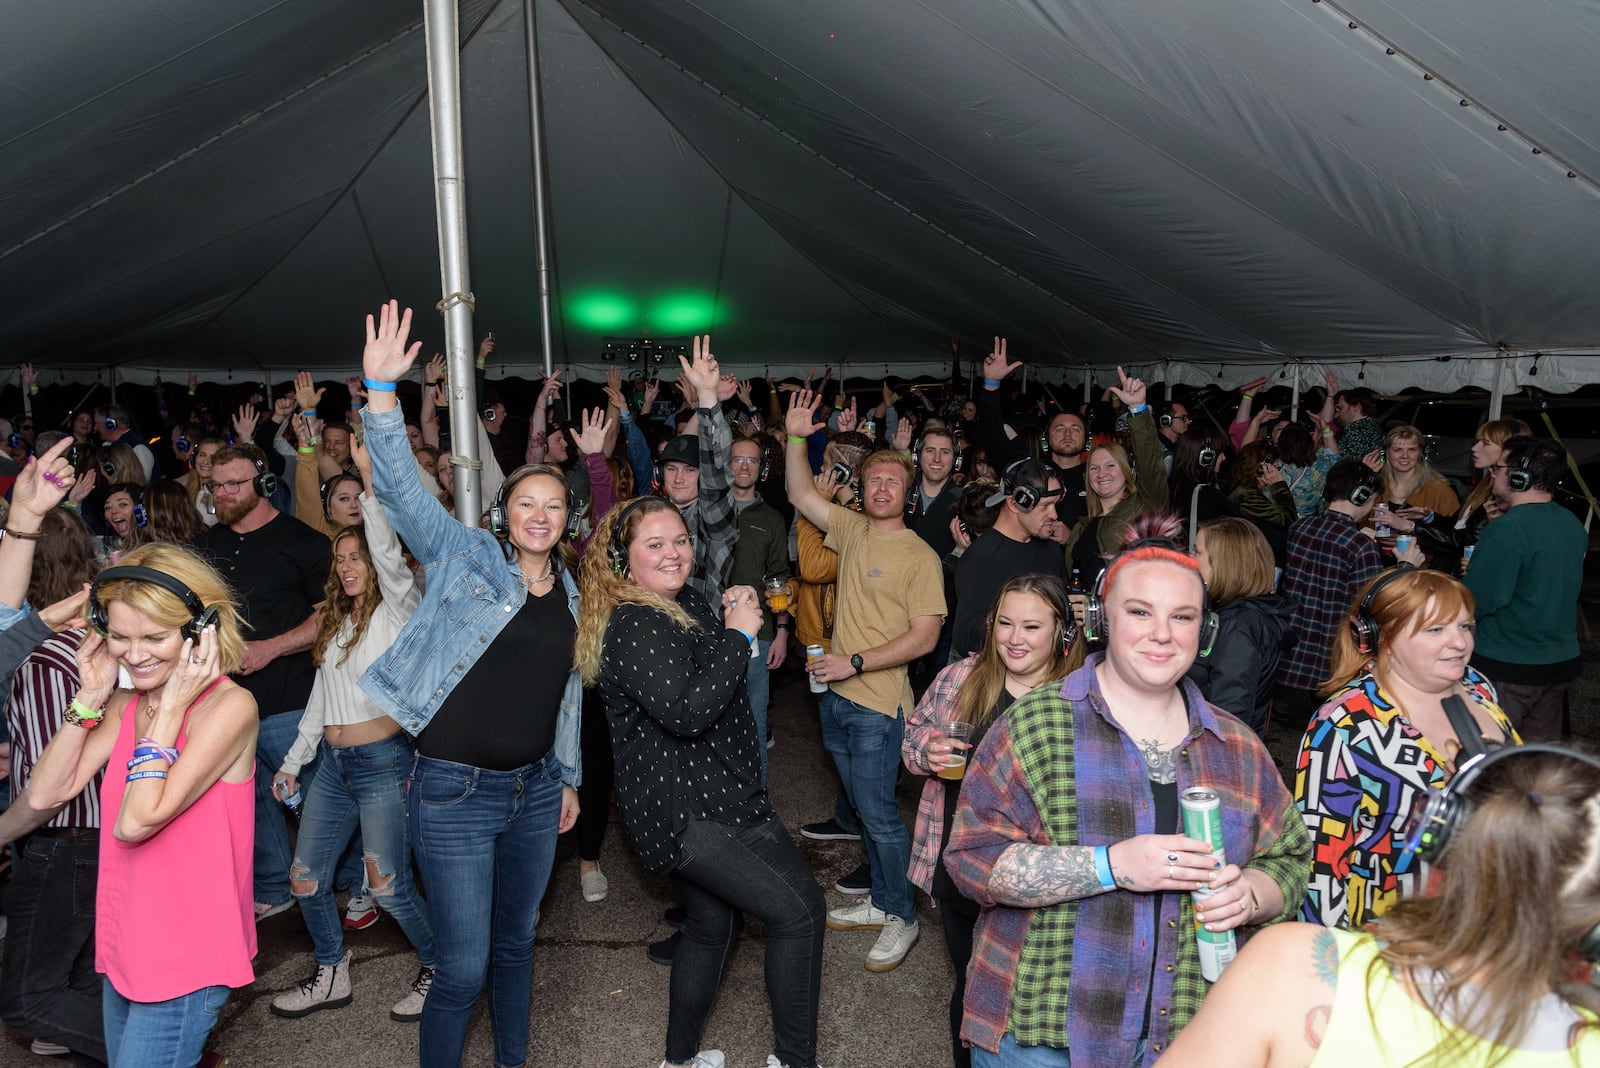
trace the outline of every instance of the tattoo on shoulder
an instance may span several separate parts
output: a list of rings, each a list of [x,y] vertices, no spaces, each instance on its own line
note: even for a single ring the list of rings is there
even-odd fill
[[[1091,896],[1103,892],[1093,859],[1093,849],[1088,847],[1060,847],[1022,844],[1009,850],[1001,862],[995,866],[990,879],[990,890],[998,900],[1024,907],[1038,907]]]
[[[1139,739],[1138,744],[1146,766],[1149,779],[1154,782],[1164,784],[1176,782],[1177,777],[1176,766],[1176,756],[1179,746],[1163,750],[1157,739]]]
[[[1327,929],[1322,929],[1317,932],[1313,939],[1312,948],[1313,966],[1319,978],[1331,988],[1336,988],[1338,979],[1338,968],[1339,964],[1337,944],[1332,932]]]
[[[1317,1005],[1307,1012],[1304,1023],[1306,1043],[1313,1049],[1319,1049],[1325,1034],[1331,1011],[1331,1005]]]

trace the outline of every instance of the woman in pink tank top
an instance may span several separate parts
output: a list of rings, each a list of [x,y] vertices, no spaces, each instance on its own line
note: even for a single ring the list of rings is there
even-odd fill
[[[106,1043],[112,1068],[193,1068],[230,989],[251,984],[256,941],[252,899],[253,785],[257,716],[253,697],[224,675],[238,668],[245,646],[232,596],[221,576],[187,548],[153,543],[134,550],[96,579],[87,604],[91,631],[77,654],[82,684],[59,732],[35,765],[29,788],[30,805],[41,811],[75,797],[102,768],[107,769],[100,799],[103,825],[96,920],[96,968],[105,975],[103,998]],[[132,689],[117,688],[119,667],[132,679]]]

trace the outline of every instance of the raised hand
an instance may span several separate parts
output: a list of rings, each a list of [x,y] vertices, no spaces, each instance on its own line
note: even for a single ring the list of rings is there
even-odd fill
[[[1146,385],[1142,380],[1128,377],[1120,366],[1117,369],[1118,380],[1117,385],[1110,387],[1110,392],[1131,409],[1145,404],[1147,389]]]
[[[295,377],[295,400],[301,411],[308,412],[316,410],[324,394],[325,390],[316,386],[313,377],[309,372],[301,371]]]
[[[581,429],[569,428],[567,432],[582,456],[603,453],[606,436],[611,426],[611,421],[600,407],[581,412]]]
[[[614,386],[608,383],[604,388],[608,401],[608,410],[620,413],[628,410],[628,404],[625,395],[620,387]]]
[[[717,393],[719,402],[725,402],[735,396],[738,390],[739,380],[733,374],[724,374],[719,377],[717,389]]]
[[[1326,392],[1330,400],[1339,392],[1338,379],[1331,370],[1324,373],[1324,381]]]
[[[96,468],[91,466],[80,476],[72,486],[68,496],[71,503],[80,505],[92,492],[96,484],[98,472]]]
[[[199,383],[199,377],[197,372],[191,372],[187,375],[186,384],[188,393],[192,395],[196,393]]]
[[[754,378],[738,381],[736,393],[741,403],[746,409],[753,407],[752,390]]]
[[[273,412],[272,419],[274,423],[280,424],[295,411],[296,397],[292,394],[286,394],[275,399],[273,403]]]
[[[350,443],[350,450],[351,458],[365,486],[370,488],[371,482],[371,456],[358,435],[352,435]]]
[[[1283,414],[1282,410],[1276,409],[1266,409],[1264,408],[1255,415],[1254,419],[1260,425],[1264,425],[1281,418]]]
[[[891,445],[896,451],[906,452],[910,450],[913,439],[913,429],[912,420],[908,418],[902,418],[896,426],[895,434]]]
[[[1267,376],[1261,376],[1241,385],[1237,390],[1242,394],[1254,394],[1267,384],[1268,380]]]
[[[544,377],[537,403],[542,406],[547,406],[554,403],[560,392],[562,385],[560,378],[563,369],[556,368]]]
[[[829,501],[833,500],[842,483],[832,465],[814,477],[814,483],[819,494]]]
[[[38,378],[38,374],[31,363],[20,363],[18,370],[20,379],[25,388],[32,390],[37,386]]]
[[[345,383],[351,399],[351,409],[357,409],[366,400],[367,395],[362,376],[352,375],[346,378]]]
[[[993,349],[985,359],[983,365],[983,376],[986,382],[991,381],[998,383],[1010,373],[1023,366],[1021,361],[1009,362],[1007,352],[1007,338],[996,336],[993,342]]]
[[[646,380],[643,393],[641,412],[646,415],[652,408],[660,391],[660,383],[658,379]]]
[[[240,406],[233,418],[232,423],[239,442],[244,443],[249,443],[253,441],[256,428],[259,421],[259,414],[253,405],[246,404]]]
[[[109,696],[117,687],[117,665],[109,650],[103,637],[91,627],[75,653],[80,679],[80,691],[89,694]]]
[[[421,341],[409,342],[413,311],[407,307],[402,313],[396,300],[391,300],[382,305],[377,320],[369,314],[366,321],[366,343],[363,351],[362,366],[365,377],[381,382],[396,382],[408,373],[420,351]]]
[[[816,422],[816,413],[821,401],[820,394],[804,389],[797,392],[792,400],[785,419],[785,429],[787,434],[794,437],[805,438],[816,432],[826,430],[826,424]]]
[[[1384,465],[1383,449],[1379,448],[1369,451],[1362,459],[1362,463],[1375,473],[1381,473]]]
[[[296,415],[295,420],[295,425],[300,444],[320,443],[321,432],[324,425],[323,421],[314,416]]]
[[[50,510],[59,505],[76,481],[74,469],[64,455],[74,442],[67,437],[58,442],[37,459],[30,455],[13,485],[11,508],[13,512],[22,511],[41,520]]]
[[[838,412],[837,425],[839,432],[844,433],[856,430],[859,424],[859,415],[857,409],[857,403],[855,398],[851,398],[847,406]]]
[[[483,338],[478,347],[476,359],[480,362],[485,361],[494,350],[496,345],[495,339],[492,334]]]
[[[424,367],[424,382],[426,386],[432,386],[441,383],[447,373],[447,361],[443,355],[436,353]]]
[[[719,392],[720,374],[718,364],[711,351],[710,335],[696,335],[693,340],[693,361],[678,356],[683,372],[679,380],[680,386],[686,385],[694,390],[696,406],[710,408],[720,402]]]

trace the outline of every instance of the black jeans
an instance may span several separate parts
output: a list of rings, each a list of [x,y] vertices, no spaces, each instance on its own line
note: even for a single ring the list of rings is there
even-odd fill
[[[586,687],[583,691],[580,726],[580,745],[583,767],[583,779],[578,789],[580,813],[575,826],[578,856],[583,861],[599,861],[607,829],[614,776],[614,760],[603,701],[597,687]]]
[[[683,940],[676,950],[670,983],[669,1016],[665,1056],[668,1064],[689,1063],[699,1049],[702,1030],[741,924],[741,912],[750,912],[767,926],[765,979],[773,1020],[775,1056],[790,1068],[813,1068],[826,906],[821,890],[798,848],[775,816],[756,826],[736,827],[705,820],[691,819],[683,835],[681,860],[672,877],[687,914]]]
[[[939,912],[949,955],[954,973],[954,986],[949,1005],[949,1019],[952,1048],[952,1058],[955,1068],[971,1068],[971,1051],[962,1042],[960,1034],[964,1016],[964,1000],[967,970],[971,959],[979,908],[974,902],[959,896],[947,897],[941,896],[939,900]]]
[[[9,926],[0,981],[0,1019],[24,1035],[69,1047],[77,1065],[103,1065],[107,1059],[102,1016],[102,982],[94,967],[95,906],[98,871],[98,834],[90,830],[67,837],[29,836],[18,851],[14,877],[7,898]]]

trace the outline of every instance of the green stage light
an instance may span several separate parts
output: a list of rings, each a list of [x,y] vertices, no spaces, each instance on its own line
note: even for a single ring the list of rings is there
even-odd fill
[[[575,321],[584,326],[597,330],[613,330],[636,325],[638,311],[633,301],[620,293],[609,291],[587,291],[574,296],[568,303],[569,313]]]
[[[711,329],[719,318],[719,308],[711,293],[692,291],[681,291],[663,295],[652,302],[648,314],[650,323],[659,333],[672,334],[692,333]]]

